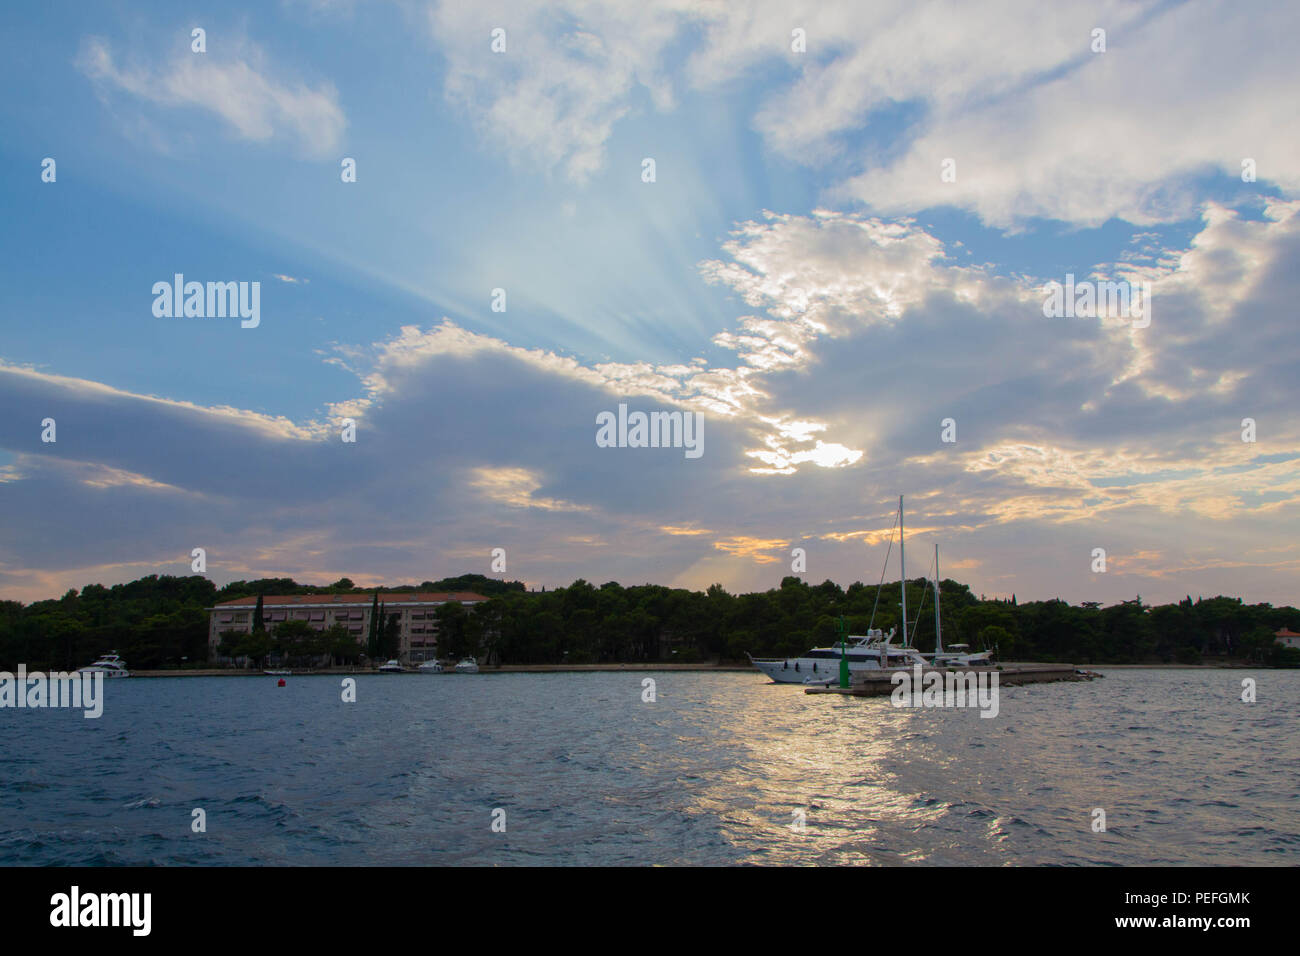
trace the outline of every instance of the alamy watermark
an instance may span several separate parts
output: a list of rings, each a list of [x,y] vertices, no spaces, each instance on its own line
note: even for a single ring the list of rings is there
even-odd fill
[[[240,317],[242,328],[256,328],[260,323],[260,281],[207,282],[185,281],[182,273],[176,273],[171,283],[160,281],[153,284],[152,293],[155,297],[152,314],[159,318],[213,318]]]
[[[72,885],[68,893],[57,893],[51,896],[50,926],[58,928],[96,927],[117,927],[130,928],[135,937],[149,936],[151,929],[151,892],[111,893],[82,892],[78,885]]]
[[[598,447],[641,448],[685,448],[685,458],[696,459],[703,455],[703,412],[627,412],[627,404],[619,403],[618,412],[602,411],[596,417],[596,443]]]
[[[1150,326],[1152,306],[1150,282],[1110,281],[1084,280],[1076,283],[1074,274],[1066,274],[1066,283],[1051,281],[1044,286],[1043,315],[1049,318],[1120,318],[1133,320],[1133,328],[1141,329]]]
[[[29,675],[24,664],[19,664],[17,674],[0,670],[0,708],[82,708],[86,719],[98,719],[103,713],[103,672],[82,673],[78,672],[33,672]]]
[[[999,673],[995,670],[946,671],[932,670],[923,672],[921,664],[914,664],[911,674],[905,670],[896,671],[891,678],[894,689],[891,695],[891,701],[895,707],[935,707],[980,708],[980,718],[995,718],[999,711]]]

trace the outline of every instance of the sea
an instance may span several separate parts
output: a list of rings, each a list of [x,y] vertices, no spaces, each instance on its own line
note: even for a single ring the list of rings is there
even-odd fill
[[[0,709],[0,865],[470,865],[474,866],[819,865],[925,866],[1300,865],[1300,670],[1099,669],[1104,679],[1000,688],[997,717],[983,718],[978,709],[895,707],[890,699],[808,695],[799,686],[770,684],[759,672],[633,672],[359,676],[349,702],[340,676],[245,677],[175,677],[106,681],[103,716],[87,720],[79,710]],[[1242,700],[1245,679],[1255,681],[1255,702]]]

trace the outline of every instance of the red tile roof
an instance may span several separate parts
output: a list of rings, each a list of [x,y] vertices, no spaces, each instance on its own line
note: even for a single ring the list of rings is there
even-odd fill
[[[263,606],[322,606],[336,604],[369,604],[373,602],[374,591],[359,591],[337,594],[263,595]],[[489,600],[484,596],[474,592],[381,592],[379,596],[380,602],[388,604],[398,603],[477,602]],[[219,603],[214,608],[256,607],[258,597],[254,595]]]
[[[1275,637],[1281,638],[1290,637],[1300,637],[1300,633],[1293,632],[1284,627],[1275,633]]]

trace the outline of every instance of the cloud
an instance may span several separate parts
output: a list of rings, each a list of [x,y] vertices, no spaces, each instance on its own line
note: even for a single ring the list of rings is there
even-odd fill
[[[708,4],[671,0],[634,5],[571,0],[562,3],[520,2],[490,14],[470,4],[439,3],[429,9],[431,36],[448,63],[443,93],[469,115],[486,141],[516,160],[584,182],[605,164],[605,148],[617,124],[645,109],[671,110],[684,96],[747,84],[758,100],[751,121],[769,152],[829,175],[828,200],[858,202],[879,215],[898,216],[941,205],[967,209],[998,228],[1019,228],[1037,216],[1093,227],[1115,217],[1139,224],[1182,221],[1196,214],[1216,173],[1239,183],[1243,159],[1257,160],[1260,185],[1240,186],[1252,195],[1272,184],[1292,196],[1300,185],[1300,125],[1292,96],[1297,68],[1285,45],[1258,43],[1260,35],[1291,36],[1300,28],[1300,9],[1292,4],[1110,2],[1058,5],[1047,18],[1031,0],[970,4],[824,2],[794,15],[785,3]],[[807,31],[807,53],[792,53],[789,38],[794,27]],[[490,52],[490,30],[506,29],[507,53]],[[1092,52],[1094,28],[1107,30],[1106,52]],[[941,180],[941,163],[955,160],[956,182]]]
[[[326,81],[313,87],[300,80],[278,80],[271,77],[262,50],[247,42],[234,42],[234,54],[224,54],[214,49],[207,53],[184,52],[155,66],[119,65],[107,39],[89,36],[83,43],[76,63],[103,96],[124,95],[133,101],[169,109],[198,109],[219,117],[238,138],[258,142],[289,138],[306,154],[319,159],[337,152],[346,123],[335,88]]]
[[[1216,173],[1236,180],[1242,192],[1257,192],[1239,182],[1244,158],[1262,161],[1261,178],[1293,194],[1300,185],[1299,132],[1289,90],[1297,80],[1294,59],[1273,45],[1258,43],[1261,32],[1288,35],[1300,27],[1300,11],[1288,3],[1246,9],[1228,2],[1165,6],[1101,7],[1083,17],[1029,18],[1019,30],[1001,32],[996,21],[968,37],[990,60],[995,54],[1009,63],[1030,63],[1041,72],[1018,83],[992,64],[972,75],[928,58],[943,53],[943,44],[927,43],[917,70],[933,66],[932,87],[962,90],[961,96],[928,95],[928,111],[908,145],[890,160],[867,168],[835,192],[861,200],[880,213],[897,214],[945,204],[968,209],[992,225],[1011,227],[1037,216],[1097,227],[1114,216],[1136,224],[1178,221],[1194,216],[1205,196],[1203,179]],[[1088,47],[1090,26],[1109,27],[1107,52],[1093,54]],[[948,157],[956,161],[956,182],[941,181],[939,165]],[[941,34],[958,38],[969,25],[958,16]],[[894,77],[890,59],[871,65],[874,75]],[[1015,36],[1013,50],[977,38]],[[808,101],[813,91],[805,88],[803,99],[786,99],[777,111]],[[828,131],[838,125],[824,108],[819,112]],[[854,47],[854,58],[869,57],[870,48]],[[985,9],[967,8],[966,16],[985,16]],[[1055,52],[1054,63],[1043,63],[1043,50]],[[875,42],[899,41],[888,31]]]
[[[636,95],[647,95],[657,109],[668,109],[675,99],[664,61],[670,45],[691,15],[686,5],[521,2],[490,11],[474,4],[438,3],[429,7],[428,20],[431,35],[446,59],[445,96],[468,114],[486,140],[514,158],[549,169],[560,168],[570,180],[581,183],[604,165],[606,143],[615,124],[633,110]],[[493,30],[504,30],[505,52],[492,53]]]
[[[537,497],[534,493],[542,487],[543,481],[538,472],[524,468],[503,468],[480,467],[473,469],[468,485],[478,490],[489,500],[517,508],[531,508],[549,511],[584,511],[589,509],[585,506],[546,497]]]
[[[349,577],[417,581],[487,566],[492,547],[507,548],[512,574],[551,585],[582,577],[740,588],[776,584],[787,545],[805,546],[813,579],[876,580],[891,535],[898,492],[907,493],[910,536],[943,542],[946,568],[969,569],[980,591],[1109,598],[1197,589],[1285,592],[1300,515],[1300,425],[1295,420],[1297,350],[1291,304],[1300,292],[1300,204],[1276,202],[1257,220],[1214,206],[1186,248],[1159,251],[1152,325],[1140,331],[1094,319],[1044,319],[1041,283],[952,264],[941,243],[914,223],[827,211],[744,223],[700,273],[737,293],[752,311],[723,336],[732,364],[591,363],[472,332],[449,321],[339,348],[357,382],[316,420],[200,406],[19,366],[0,365],[0,404],[25,412],[0,418],[0,446],[14,454],[0,494],[0,588],[33,598],[101,576],[187,571],[190,548],[204,546],[215,578],[289,574],[314,581]],[[596,414],[633,398],[638,406],[702,410],[708,419],[704,457],[596,446]],[[1109,578],[1090,577],[1086,558],[1097,545],[1121,559]],[[43,444],[36,424],[47,415],[58,420],[58,443]],[[340,442],[337,426],[345,411],[357,420],[357,442]],[[1240,441],[1240,420],[1259,422],[1259,442]],[[940,421],[955,418],[957,442],[942,443]],[[781,475],[753,474],[758,450]],[[1223,554],[1242,554],[1237,569],[1213,564]],[[1280,540],[1282,551],[1250,553]]]
[[[786,548],[790,542],[779,539],[761,539],[744,536],[735,536],[729,538],[718,540],[713,543],[714,548],[735,557],[751,560],[758,564],[775,563],[779,558],[767,552]]]

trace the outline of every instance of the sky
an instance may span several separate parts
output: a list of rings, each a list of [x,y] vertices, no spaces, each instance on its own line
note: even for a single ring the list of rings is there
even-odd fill
[[[884,568],[899,495],[905,496],[909,578],[928,574],[938,544],[942,573],[992,598],[1162,602],[1218,594],[1300,606],[1300,332],[1300,69],[1293,52],[1300,10],[1294,3],[776,2],[476,2],[54,3],[0,12],[0,210],[0,598],[27,602],[152,574],[192,574],[196,547],[215,583],[268,576],[389,586],[475,572],[551,588],[577,580],[762,591],[793,572],[813,583],[896,579],[897,550]],[[598,442],[598,419],[620,409],[698,417],[702,451]],[[258,318],[159,314],[155,284],[257,282]],[[1147,309],[1062,315],[1047,308],[1052,284],[1123,283]]]

